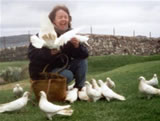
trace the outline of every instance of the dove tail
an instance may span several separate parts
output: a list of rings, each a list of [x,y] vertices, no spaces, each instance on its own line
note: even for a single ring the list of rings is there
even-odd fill
[[[36,35],[34,35],[30,37],[30,40],[33,46],[37,48],[42,48],[43,44],[44,46],[45,40],[44,42],[41,38],[40,40]]]
[[[1,110],[0,109],[0,113],[3,113],[5,111]]]
[[[2,105],[0,105],[0,113],[6,112],[5,111],[4,106]]]
[[[124,96],[118,95],[117,98],[118,99],[122,101],[126,100]]]
[[[73,110],[68,108],[68,109],[61,110],[57,112],[57,114],[69,116],[71,116],[73,112]]]
[[[1,110],[0,108],[0,113],[3,113],[4,111],[5,110]]]
[[[73,103],[74,102],[70,100],[72,99],[66,98],[65,101],[69,103]]]
[[[158,88],[157,93],[160,97],[160,90]]]
[[[71,105],[67,105],[63,106],[63,109],[66,109],[71,107]]]

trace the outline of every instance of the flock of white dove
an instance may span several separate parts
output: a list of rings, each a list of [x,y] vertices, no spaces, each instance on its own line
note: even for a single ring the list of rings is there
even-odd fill
[[[122,101],[126,100],[125,97],[113,91],[112,88],[115,88],[115,84],[113,80],[110,79],[112,78],[107,77],[105,82],[104,82],[101,80],[95,81],[97,80],[93,79],[92,78],[91,83],[87,81],[86,80],[85,85],[79,92],[77,88],[72,88],[74,87],[74,83],[68,86],[68,89],[65,101],[67,101],[71,103],[73,103],[79,99],[80,100],[87,101],[91,101],[95,102],[101,99],[102,98],[106,99],[108,101],[112,101],[110,100],[114,99]],[[56,105],[51,102],[50,103],[47,99],[46,93],[44,91],[40,91],[40,95],[39,106],[40,110],[44,112],[49,120],[52,120],[52,117],[57,114],[62,115],[71,116],[73,112],[73,109],[71,109],[71,105],[66,105],[60,106],[62,105]],[[13,90],[14,95],[19,99],[17,99],[11,102],[3,104],[0,104],[0,113],[7,112],[11,112],[19,110],[26,106],[29,99],[29,94],[31,94],[27,91],[24,92],[23,88],[18,84],[17,83]],[[156,74],[154,74],[152,78],[150,80],[146,80],[145,77],[141,76],[139,78],[140,82],[139,83],[139,92],[146,95],[149,99],[152,95],[160,95],[160,89],[156,88],[158,87],[158,79]]]
[[[85,82],[85,85],[79,92],[77,88],[73,88],[74,84],[74,82],[72,85],[68,86],[68,88],[67,95],[65,100],[70,102],[71,103],[75,102],[78,99],[85,101],[90,101],[97,102],[95,101],[102,99],[100,98],[104,98],[108,101],[113,100],[111,99],[115,99],[123,101],[125,100],[125,97],[113,91],[112,88],[116,87],[115,86],[114,80],[113,82],[108,76],[106,79],[106,82],[101,81],[103,80],[98,80],[98,82],[94,79],[91,80],[91,83],[88,81]]]

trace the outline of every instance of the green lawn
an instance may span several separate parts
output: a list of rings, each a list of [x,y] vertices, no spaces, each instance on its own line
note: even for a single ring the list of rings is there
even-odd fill
[[[138,89],[138,84],[139,82],[137,78],[142,75],[149,79],[153,76],[154,73],[157,73],[158,77],[160,77],[160,58],[159,54],[154,56],[100,56],[90,57],[88,60],[88,66],[89,64],[87,79],[88,81],[92,78],[100,79],[104,80],[108,76],[115,81],[116,86],[115,91],[125,96],[127,100],[123,102],[115,100],[108,102],[104,99],[100,100],[95,103],[91,102],[77,101],[73,104],[71,104],[74,111],[73,115],[70,117],[56,115],[53,119],[55,121],[160,121],[160,97],[156,96],[149,100],[139,94]],[[47,120],[44,114],[39,110],[38,106],[34,106],[30,101],[25,109],[17,112],[7,113],[0,114],[0,120],[3,121],[43,121]],[[6,87],[8,89],[4,89],[0,91],[0,103],[8,102],[9,101],[14,100],[12,92],[12,86]],[[25,90],[29,90],[29,86],[27,84],[29,83],[29,79],[22,81],[25,87]],[[6,65],[2,67],[4,68],[8,64],[12,65],[12,63],[0,63],[0,70],[1,70],[2,65]],[[29,63],[26,61],[21,64],[21,66],[25,66]],[[55,103],[64,105],[68,103],[60,103]],[[16,66],[16,62],[14,62],[13,66]],[[1,88],[3,86],[0,86],[0,90]],[[25,85],[26,82],[26,87]]]

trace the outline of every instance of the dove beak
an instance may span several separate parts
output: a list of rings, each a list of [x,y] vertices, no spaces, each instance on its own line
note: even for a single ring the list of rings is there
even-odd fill
[[[28,91],[27,97],[28,95],[28,98],[31,98],[31,95]]]
[[[141,77],[139,77],[138,80],[141,80]]]
[[[43,95],[42,94],[41,90],[39,93],[39,96]]]

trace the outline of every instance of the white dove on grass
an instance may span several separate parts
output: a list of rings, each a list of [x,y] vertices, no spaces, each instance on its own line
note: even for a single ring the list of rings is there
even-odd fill
[[[87,42],[89,38],[87,36],[77,35],[77,33],[83,29],[84,28],[85,28],[84,26],[82,27],[77,28],[70,30],[67,32],[66,32],[59,37],[57,37],[57,35],[54,29],[54,25],[53,25],[48,17],[45,17],[43,20],[39,34],[39,37],[35,35],[31,36],[30,40],[33,46],[37,48],[47,47],[47,48],[51,49],[55,49],[59,50],[60,48],[60,46],[62,46],[72,39],[72,38],[76,38],[78,40],[82,43],[84,43],[88,46],[90,45]]]
[[[147,95],[147,96],[149,100],[151,96],[154,95],[159,95],[160,97],[160,89],[158,89],[146,83],[146,81],[144,77],[142,76],[139,77],[140,83],[139,81],[139,85],[138,89],[139,87],[139,92],[143,94]]]
[[[99,85],[98,85],[96,80],[94,78],[92,79],[91,80],[91,81],[93,88],[99,90],[100,89]]]
[[[65,100],[65,101],[69,101],[70,103],[74,103],[78,98],[78,88],[73,88],[72,90],[68,90],[67,93]]]
[[[23,92],[23,88],[19,85],[21,84],[16,84],[14,88],[13,87],[13,92],[16,97],[18,97],[22,96]]]
[[[153,86],[158,87],[158,79],[157,74],[154,74],[152,78],[150,80],[146,80],[146,83]]]
[[[2,104],[0,104],[0,113],[6,112],[10,112],[19,110],[26,106],[28,101],[29,92],[25,91],[27,92],[24,92],[23,96],[20,98],[8,103]]]
[[[103,96],[108,100],[106,101],[110,101],[112,99],[116,99],[122,101],[126,100],[125,97],[115,92],[106,85],[102,80],[98,80],[99,85],[100,85]]]
[[[109,88],[115,88],[115,84],[113,80],[112,81],[110,77],[107,77],[106,80],[106,82],[105,82]]]
[[[71,107],[70,105],[60,106],[61,105],[56,105],[48,101],[47,98],[46,93],[44,91],[40,91],[40,95],[39,106],[40,110],[44,112],[49,120],[52,120],[52,116],[57,115],[55,114],[70,116],[72,115],[73,111],[70,107]]]
[[[94,79],[92,79],[91,83],[92,81],[92,87],[98,91],[100,93],[102,93],[100,86],[98,85],[96,80]],[[102,95],[101,96],[102,98]]]
[[[86,91],[86,86],[85,86],[79,91],[78,92],[78,96],[80,100],[87,101],[89,100],[89,98]]]
[[[96,89],[92,88],[92,85],[87,81],[85,82],[86,88],[86,92],[91,101],[95,102],[101,98],[102,96],[101,92],[97,91]]]
[[[73,84],[68,85],[68,88],[66,89],[70,90],[74,88],[75,82],[71,83]]]

